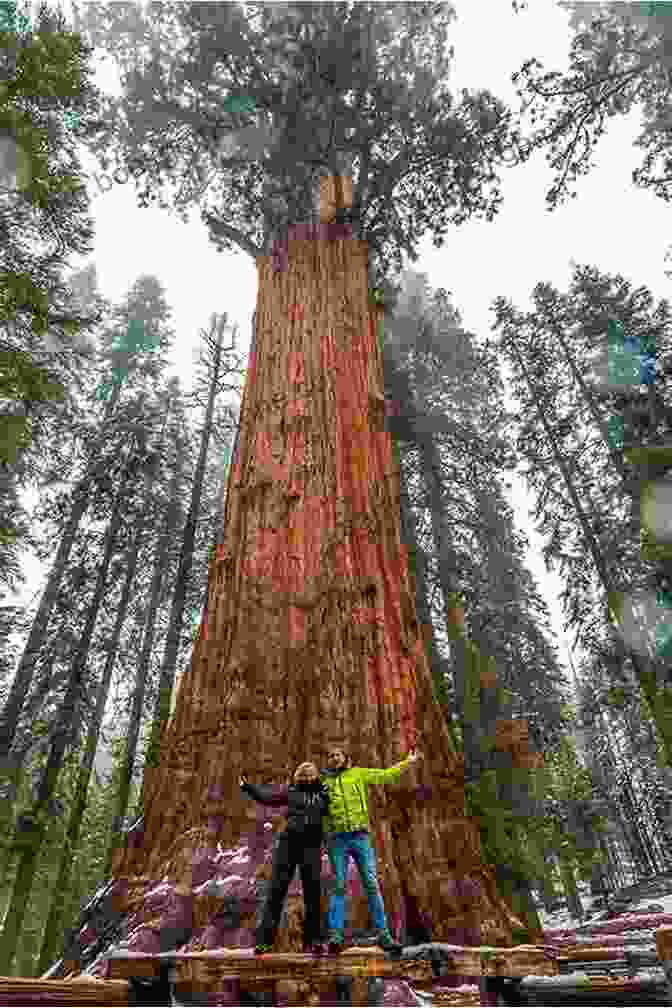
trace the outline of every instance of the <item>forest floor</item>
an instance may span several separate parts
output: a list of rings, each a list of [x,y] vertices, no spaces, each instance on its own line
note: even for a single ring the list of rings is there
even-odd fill
[[[563,908],[551,914],[546,914],[542,906],[538,907],[539,916],[543,927],[550,930],[565,927],[587,927],[614,917],[626,912],[645,911],[651,907],[654,912],[672,912],[672,871],[667,873],[649,877],[618,890],[609,896],[610,910],[603,908],[592,910],[595,900],[588,895],[588,889],[580,896],[585,915],[580,921],[572,917],[568,909]]]

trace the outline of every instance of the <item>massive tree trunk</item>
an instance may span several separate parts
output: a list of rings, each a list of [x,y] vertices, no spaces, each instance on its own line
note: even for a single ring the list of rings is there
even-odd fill
[[[326,748],[336,740],[347,747],[354,764],[388,768],[417,745],[426,756],[398,782],[370,789],[370,821],[385,904],[392,932],[405,934],[410,917],[437,941],[512,945],[512,928],[521,926],[497,892],[492,869],[483,864],[477,825],[465,816],[462,757],[453,753],[443,713],[436,702],[399,527],[399,478],[384,423],[382,359],[376,336],[376,316],[367,297],[367,246],[322,223],[317,231],[298,227],[291,230],[284,268],[276,272],[269,257],[260,256],[256,340],[250,356],[237,443],[229,479],[223,539],[211,568],[208,599],[190,666],[182,680],[175,712],[162,736],[159,766],[145,768],[145,821],[115,864],[122,904],[131,910],[129,947],[150,952],[183,944],[190,932],[189,950],[252,945],[255,922],[255,882],[267,877],[272,838],[263,826],[279,812],[245,800],[238,785],[241,772],[257,783],[281,781],[308,757],[323,765]],[[297,878],[288,895],[288,928],[278,932],[277,951],[300,950],[303,904]],[[349,876],[350,930],[369,927],[366,898]],[[162,883],[159,903],[144,899],[153,882]],[[216,891],[204,885],[218,876]]]

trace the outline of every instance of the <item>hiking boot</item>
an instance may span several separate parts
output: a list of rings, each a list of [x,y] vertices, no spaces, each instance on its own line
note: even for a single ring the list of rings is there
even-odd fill
[[[379,936],[377,944],[386,952],[397,954],[401,953],[403,950],[403,945],[395,941],[389,931],[384,931]]]
[[[303,949],[304,954],[320,956],[324,955],[325,953],[324,947],[322,943],[314,942],[316,943],[308,943],[304,944]]]
[[[259,955],[272,953],[273,949],[273,944],[268,944],[260,943],[255,945],[254,955]]]

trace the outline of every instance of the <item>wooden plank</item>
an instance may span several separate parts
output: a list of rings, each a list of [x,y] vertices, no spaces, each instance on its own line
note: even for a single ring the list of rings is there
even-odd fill
[[[110,977],[125,978],[132,976],[158,976],[161,962],[174,964],[174,979],[183,982],[212,982],[215,977],[271,981],[300,976],[313,977],[360,976],[405,977],[421,984],[433,978],[431,961],[417,958],[389,958],[382,951],[353,947],[334,957],[320,957],[290,953],[276,953],[260,956],[241,949],[223,950],[207,953],[168,953],[154,956],[117,953],[109,957]],[[559,974],[557,955],[550,950],[536,946],[519,946],[512,948],[467,947],[438,944],[434,947],[451,973],[458,975],[520,977],[531,975],[554,976]],[[426,951],[432,949],[431,945],[419,947]]]
[[[229,979],[236,978],[246,985],[249,981],[262,982],[272,982],[302,979],[335,981],[336,977],[347,976],[355,978],[377,977],[392,978],[404,978],[417,984],[431,983],[433,979],[432,963],[418,960],[393,960],[381,955],[372,955],[367,949],[367,953],[350,955],[344,953],[336,957],[318,957],[288,954],[249,958],[231,957],[235,962],[225,962],[211,958],[195,958],[187,962],[178,962],[175,969],[175,980],[179,983],[191,983],[194,987],[208,989],[224,978]]]
[[[319,957],[300,954],[282,953],[257,956],[237,950],[227,953],[166,954],[151,956],[113,955],[109,957],[109,976],[116,978],[159,976],[162,962],[172,964],[171,977],[175,983],[210,987],[213,983],[226,979],[239,979],[243,982],[271,982],[297,979],[298,977],[332,979],[341,976],[360,977],[364,976],[403,977],[420,983],[431,981],[433,976],[432,963],[419,960],[392,959],[380,954],[373,953],[368,949],[349,950],[336,957]]]
[[[47,980],[35,978],[0,977],[0,1005],[53,1005],[126,1006],[129,1002],[129,985],[127,980],[104,980],[88,977],[79,977],[69,982],[61,979]]]

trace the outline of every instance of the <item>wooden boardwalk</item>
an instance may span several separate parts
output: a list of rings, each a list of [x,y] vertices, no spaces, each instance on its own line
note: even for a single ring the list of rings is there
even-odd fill
[[[476,989],[434,991],[438,982],[437,966],[444,981],[451,977],[471,978],[490,977],[556,976],[559,971],[557,958],[550,950],[535,946],[519,946],[515,948],[464,947],[438,943],[406,948],[401,956],[389,956],[376,946],[348,948],[339,956],[323,957],[290,953],[256,956],[251,949],[224,949],[211,952],[171,953],[144,955],[122,952],[112,953],[107,957],[108,977],[104,980],[87,977],[77,977],[58,980],[0,978],[0,1005],[128,1005],[132,981],[168,981],[178,1003],[183,995],[188,1004],[196,993],[215,1000],[227,981],[237,980],[245,991],[253,993],[273,990],[275,1004],[318,1005],[321,997],[334,994],[339,980],[352,979],[352,1005],[369,1004],[369,984],[372,978],[405,980],[418,990],[432,991],[434,1005],[472,1006],[484,1003]]]
[[[323,957],[290,953],[255,956],[251,950],[225,949],[209,952],[136,955],[129,953],[116,953],[108,956],[108,977],[118,979],[138,978],[157,979],[167,970],[178,1001],[181,993],[216,995],[225,981],[238,980],[244,990],[251,992],[274,989],[276,1003],[318,1005],[322,996],[334,993],[337,982],[343,978],[352,978],[352,1004],[368,1004],[369,981],[373,978],[407,980],[416,990],[431,992],[438,980],[436,967],[440,967],[441,978],[458,977],[474,980],[481,977],[557,976],[559,971],[556,955],[550,950],[535,946],[520,946],[512,948],[467,947],[434,943],[407,949],[399,957],[391,957],[376,947],[351,947],[336,957]],[[434,995],[434,1004],[470,1005],[482,1003],[471,993],[453,992]]]

